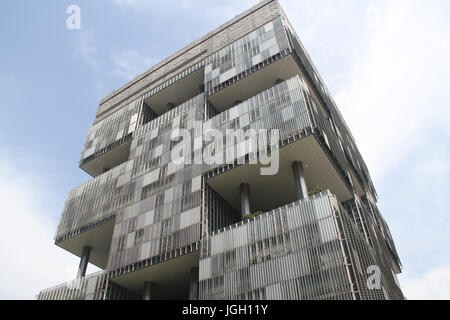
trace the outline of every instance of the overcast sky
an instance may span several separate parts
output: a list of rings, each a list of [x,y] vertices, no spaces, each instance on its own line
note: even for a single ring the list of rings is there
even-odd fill
[[[53,244],[53,238],[68,191],[90,178],[77,165],[88,128],[92,124],[100,99],[158,62],[255,4],[256,0],[215,1],[211,0],[157,1],[138,0],[94,1],[24,1],[0,1],[0,200],[1,204],[0,261],[0,299],[33,299],[40,290],[74,278],[79,260]],[[450,211],[446,200],[449,195],[450,81],[450,2],[446,0],[368,0],[279,0],[338,105],[368,166],[379,196],[379,208],[389,225],[403,265],[403,272],[399,277],[403,291],[408,299],[450,299]],[[66,7],[76,3],[81,9],[81,30],[66,29]]]

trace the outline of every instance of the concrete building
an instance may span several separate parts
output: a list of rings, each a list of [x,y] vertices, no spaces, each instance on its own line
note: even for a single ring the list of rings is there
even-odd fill
[[[39,292],[38,299],[404,299],[395,277],[402,269],[388,226],[376,206],[377,196],[367,168],[351,134],[334,101],[277,1],[267,0],[261,2],[159,63],[103,99],[88,134],[79,165],[93,178],[69,193],[55,237],[56,245],[80,257],[78,279]],[[103,270],[92,275],[85,275],[88,261]]]

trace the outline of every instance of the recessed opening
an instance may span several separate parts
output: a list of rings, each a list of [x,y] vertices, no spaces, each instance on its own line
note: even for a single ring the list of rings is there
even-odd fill
[[[206,183],[205,190],[205,209],[207,217],[207,228],[210,233],[240,221],[241,219],[241,215],[240,208],[235,208],[217,192]]]
[[[191,99],[204,91],[204,66],[194,71],[188,75],[148,98],[144,101],[143,116],[143,124],[161,115],[179,105]]]
[[[188,299],[190,287],[190,276],[192,268],[198,268],[199,258],[199,252],[196,251],[189,254],[180,256],[161,263],[160,263],[113,278],[113,282],[120,285],[125,288],[134,292],[139,295],[144,296],[145,286],[146,282],[152,282],[151,296],[151,300],[156,300],[163,299],[167,300],[178,299]]]
[[[332,164],[316,139],[312,134],[297,141],[280,148],[279,153],[279,171],[274,175],[261,175],[261,164],[244,164],[214,176],[206,180],[206,184],[226,202],[241,214],[241,198],[240,185],[244,183],[249,184],[250,212],[254,213],[258,211],[266,212],[299,200],[292,165],[293,161],[301,161],[303,165],[306,184],[309,191],[313,191],[318,187],[330,190],[341,202],[352,198],[352,194]]]
[[[149,122],[158,117],[158,116],[144,101],[142,109],[142,125],[144,125]]]
[[[256,72],[250,74],[241,78],[236,81],[224,81],[231,84],[209,96],[208,99],[209,104],[215,112],[211,112],[211,116],[224,111],[270,88],[283,81],[291,78],[302,73],[301,72],[291,54],[290,54],[276,61],[266,65]]]

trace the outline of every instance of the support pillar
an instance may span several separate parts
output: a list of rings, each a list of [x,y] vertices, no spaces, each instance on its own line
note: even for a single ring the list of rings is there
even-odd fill
[[[145,281],[147,282],[144,282],[144,287],[143,300],[151,300],[152,298],[152,292],[154,288],[154,283],[149,281]]]
[[[308,197],[308,191],[304,175],[303,165],[302,162],[298,161],[294,161],[292,164],[292,168],[296,186],[298,198],[300,200],[304,199]]]
[[[241,209],[241,213],[242,217],[246,215],[251,214],[250,200],[249,191],[249,184],[247,183],[242,183],[240,186]]]
[[[87,246],[83,247],[83,248],[80,262],[77,275],[77,279],[79,279],[85,276],[89,260],[90,253],[91,251],[91,247]]]
[[[198,267],[194,267],[190,269],[189,289],[189,300],[198,300],[198,285],[199,273],[199,269]]]

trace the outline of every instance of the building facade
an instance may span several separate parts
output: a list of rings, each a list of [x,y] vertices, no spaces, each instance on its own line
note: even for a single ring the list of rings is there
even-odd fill
[[[395,276],[402,268],[388,226],[376,206],[377,196],[367,168],[346,124],[313,64],[277,1],[267,0],[261,2],[153,67],[101,100],[93,126],[89,129],[79,165],[93,178],[69,193],[55,237],[55,244],[81,258],[78,275],[75,280],[39,292],[39,299],[404,299]],[[90,275],[85,275],[88,262],[103,270]]]

